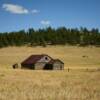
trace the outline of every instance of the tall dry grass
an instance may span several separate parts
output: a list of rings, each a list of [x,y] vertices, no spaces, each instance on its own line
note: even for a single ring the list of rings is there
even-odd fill
[[[22,70],[18,70],[5,69],[1,70],[0,71],[0,100],[99,100],[100,98],[100,72],[85,72],[73,71],[67,72],[66,70],[64,71],[36,71]]]

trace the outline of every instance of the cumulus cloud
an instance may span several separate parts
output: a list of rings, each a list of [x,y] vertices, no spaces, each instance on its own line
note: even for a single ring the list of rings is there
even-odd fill
[[[33,12],[31,13],[36,14],[40,12],[40,11],[36,9],[35,9],[31,11]]]
[[[42,20],[41,23],[41,24],[46,25],[50,25],[50,21],[46,20]]]
[[[26,14],[30,12],[25,8],[19,5],[9,4],[3,4],[2,8],[6,10],[4,11],[7,11],[11,13],[18,14]]]

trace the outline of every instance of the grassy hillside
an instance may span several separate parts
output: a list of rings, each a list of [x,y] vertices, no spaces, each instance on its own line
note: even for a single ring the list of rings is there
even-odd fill
[[[78,68],[76,67],[81,68],[79,67],[83,68],[90,67],[88,68],[99,67],[100,65],[100,48],[92,47],[82,47],[66,46],[49,46],[45,48],[39,47],[33,47],[35,48],[27,47],[11,47],[0,49],[0,68],[12,68],[12,64],[16,63],[20,63],[21,62],[29,56],[33,54],[47,54],[54,58],[58,58],[62,60],[65,64],[65,69],[69,67]]]

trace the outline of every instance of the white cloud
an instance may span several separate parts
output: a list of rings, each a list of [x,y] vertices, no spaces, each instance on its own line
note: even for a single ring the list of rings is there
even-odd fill
[[[46,20],[42,20],[41,23],[41,24],[46,25],[50,25],[50,21]]]
[[[10,4],[3,4],[2,8],[11,13],[18,14],[25,14],[29,13],[29,11],[23,7],[18,5]]]
[[[33,12],[31,13],[36,14],[40,12],[40,11],[36,9],[35,9],[31,11]]]

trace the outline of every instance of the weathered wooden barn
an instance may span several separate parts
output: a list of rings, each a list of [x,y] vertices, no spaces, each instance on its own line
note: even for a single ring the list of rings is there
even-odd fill
[[[54,59],[49,56],[45,54],[41,54],[43,55],[32,55],[25,60],[21,63],[21,68],[27,69],[31,69],[42,70],[40,69],[49,70],[60,70],[64,69],[64,64],[61,60],[57,59]]]

